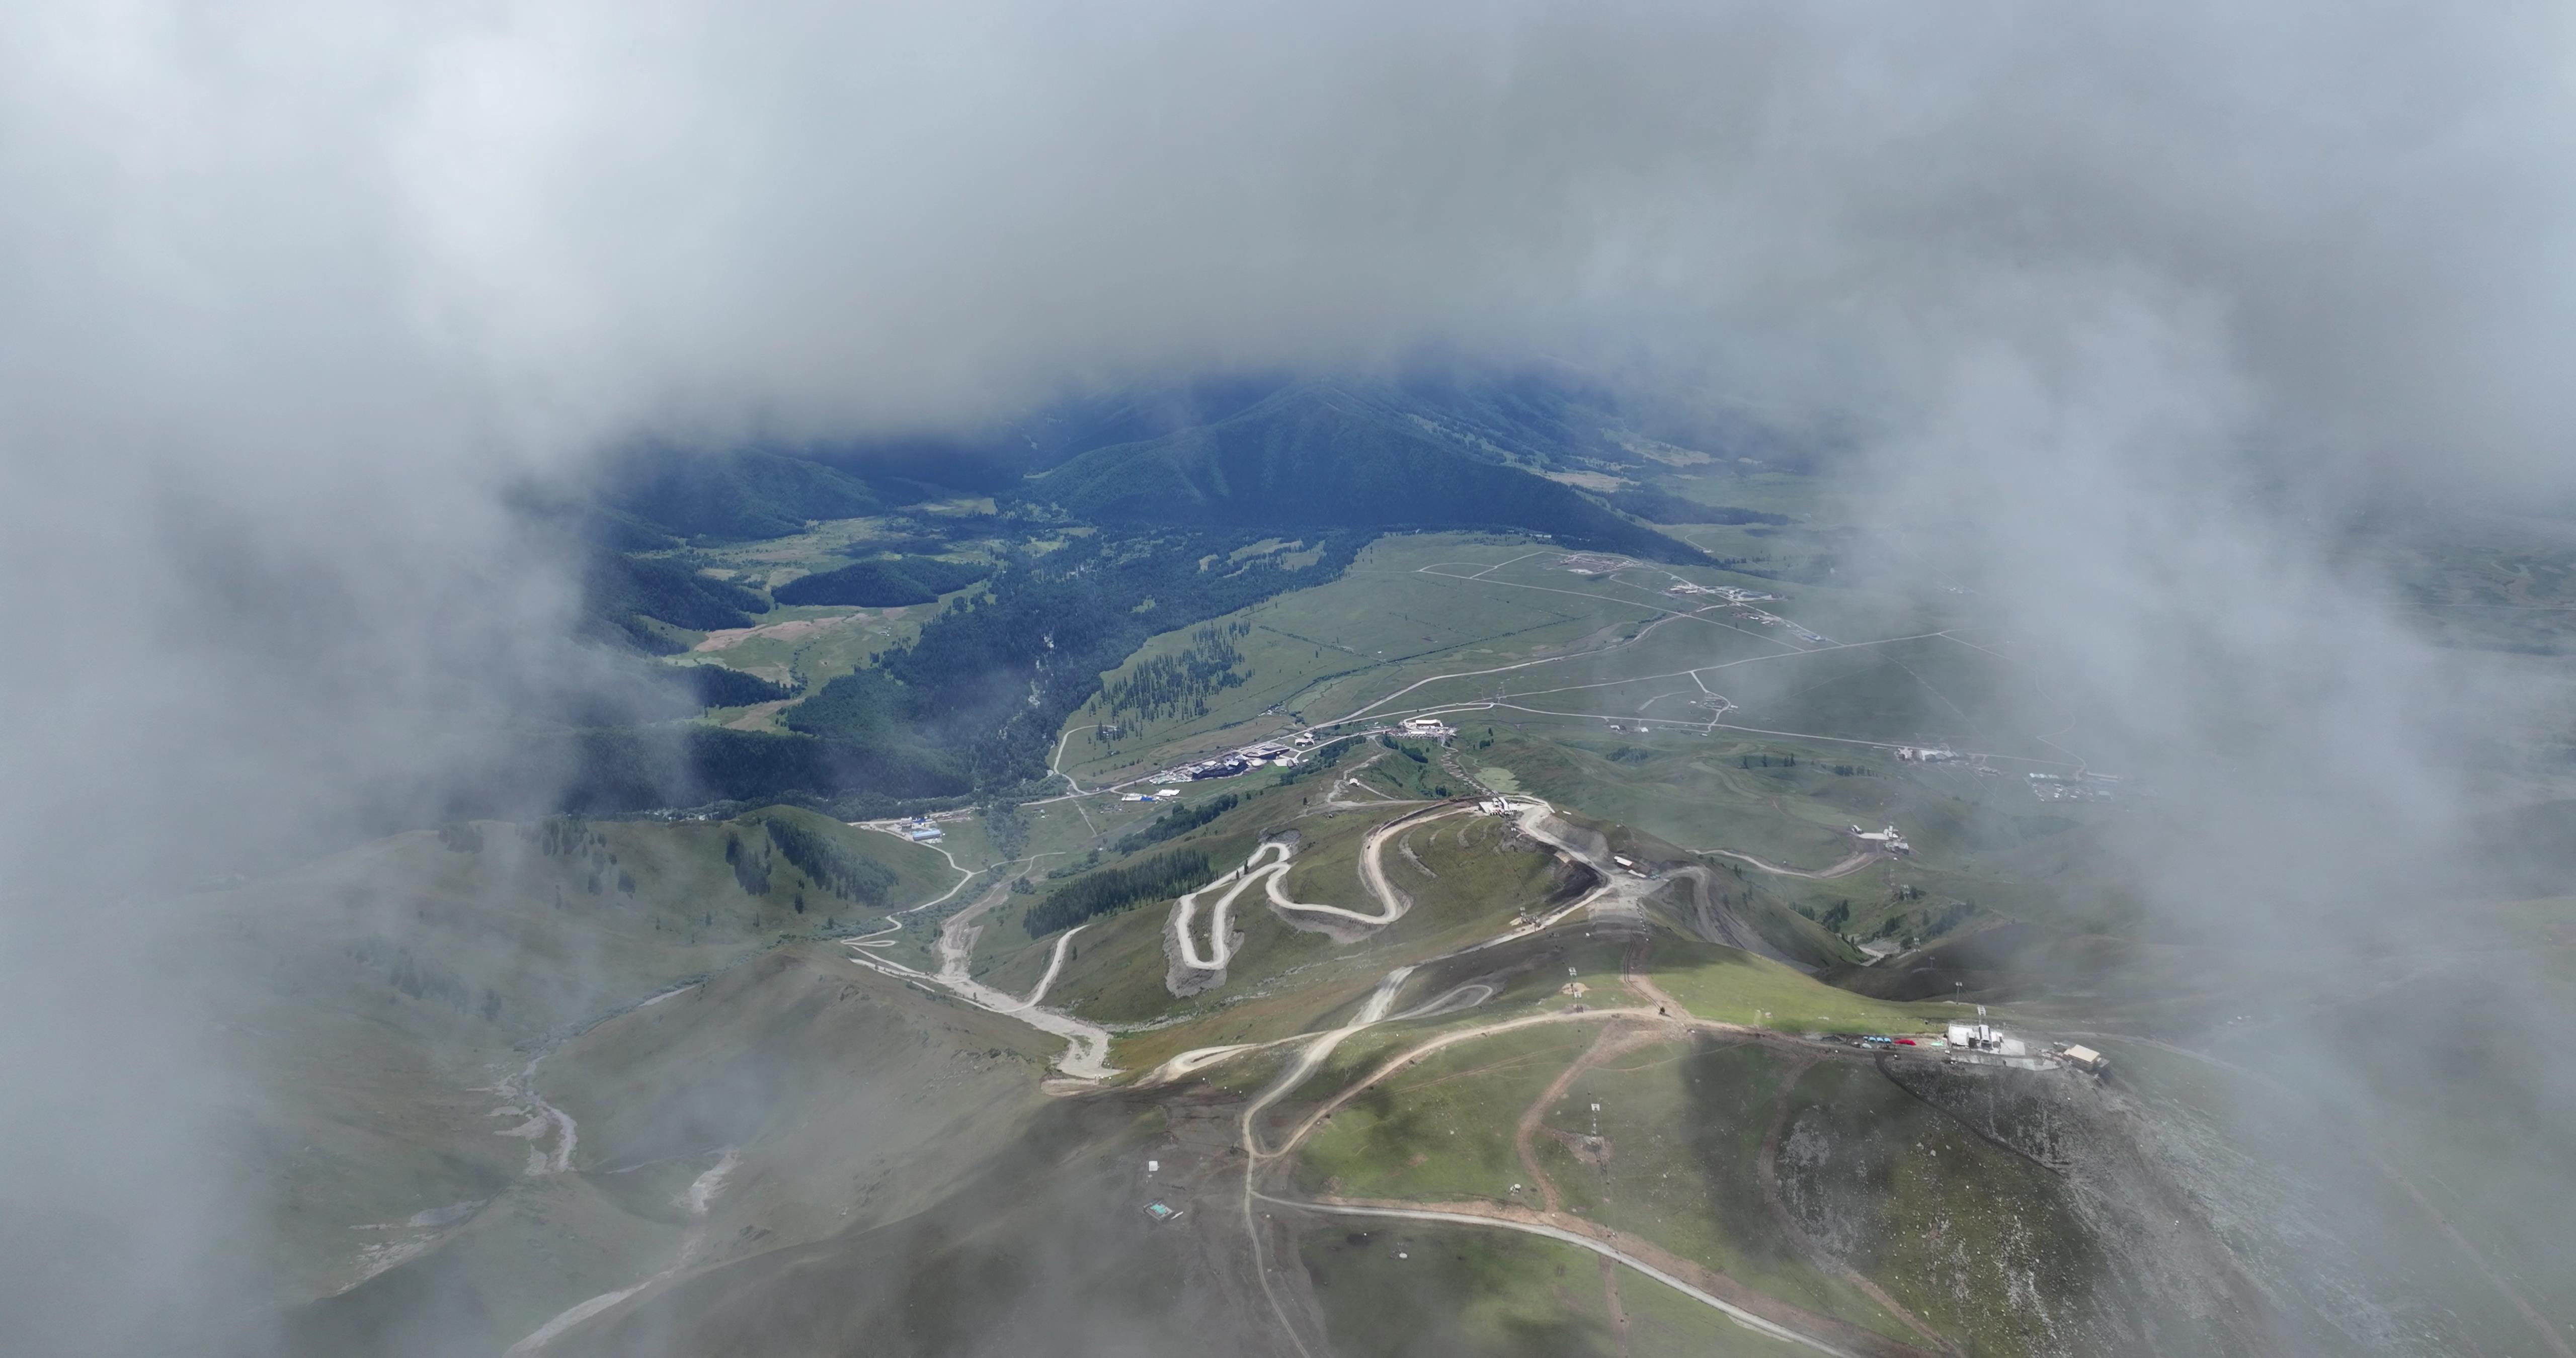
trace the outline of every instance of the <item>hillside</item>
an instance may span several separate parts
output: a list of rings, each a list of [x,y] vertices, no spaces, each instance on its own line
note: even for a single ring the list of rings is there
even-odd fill
[[[1432,433],[1433,420],[1412,418],[1400,404],[1323,384],[1299,384],[1214,423],[1144,441],[1094,449],[1033,480],[1023,494],[1086,521],[1256,527],[1509,528],[1547,534],[1567,544],[1686,561],[1696,552],[1543,477],[1478,457],[1464,444]]]
[[[801,531],[808,521],[849,518],[879,511],[887,501],[857,476],[807,458],[753,448],[719,456],[683,450],[656,449],[634,455],[612,476],[602,497],[610,508],[660,526],[682,537],[724,540],[773,538]]]

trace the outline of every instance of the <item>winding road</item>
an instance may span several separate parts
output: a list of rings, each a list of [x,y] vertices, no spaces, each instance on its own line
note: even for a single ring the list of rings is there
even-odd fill
[[[1395,923],[1411,911],[1413,900],[1389,879],[1382,861],[1386,844],[1397,835],[1434,819],[1471,812],[1472,806],[1460,804],[1402,815],[1371,830],[1364,840],[1359,867],[1363,885],[1378,904],[1373,914],[1330,904],[1296,901],[1287,894],[1283,884],[1295,850],[1288,840],[1265,840],[1243,864],[1216,881],[1176,899],[1168,925],[1176,961],[1191,972],[1222,972],[1235,958],[1231,913],[1237,899],[1258,882],[1269,905],[1294,925],[1302,918],[1326,928],[1376,929]],[[1197,921],[1203,896],[1218,893],[1209,905],[1204,947]]]
[[[1509,1229],[1570,1244],[1626,1266],[1730,1317],[1750,1330],[1838,1358],[1869,1358],[1856,1349],[1842,1347],[1825,1339],[1779,1324],[1718,1296],[1626,1250],[1584,1233],[1554,1224],[1446,1210],[1346,1202],[1290,1200],[1255,1193],[1257,1200],[1302,1210],[1339,1215],[1421,1221],[1437,1224]]]
[[[873,953],[873,937],[844,940],[851,962],[914,982],[932,982],[978,1007],[1019,1020],[1067,1041],[1068,1047],[1055,1063],[1064,1076],[1083,1081],[1102,1081],[1119,1072],[1108,1064],[1110,1035],[1106,1029],[1060,1011],[1038,1007],[1037,1003],[1060,969],[1073,931],[1058,940],[1054,958],[1036,990],[1024,1000],[975,981],[969,970],[977,919],[1007,898],[1009,882],[998,880],[984,896],[943,922],[937,945],[939,968],[927,973]]]
[[[1872,849],[1856,853],[1824,869],[1811,871],[1796,869],[1772,863],[1752,855],[1726,849],[1704,849],[1697,852],[1737,859],[1769,874],[1813,880],[1830,880],[1850,875],[1887,855]]]

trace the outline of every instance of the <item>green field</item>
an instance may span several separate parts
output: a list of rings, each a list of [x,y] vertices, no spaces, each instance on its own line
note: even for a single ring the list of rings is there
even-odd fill
[[[1298,1186],[1302,1191],[1360,1198],[1398,1198],[1429,1202],[1471,1199],[1528,1203],[1534,1198],[1510,1191],[1529,1180],[1514,1151],[1514,1127],[1519,1116],[1556,1076],[1599,1036],[1596,1023],[1545,1024],[1454,1045],[1368,1087],[1322,1123],[1299,1147]]]
[[[1962,1011],[1946,1002],[1889,1003],[1827,985],[1775,961],[1735,949],[1679,938],[1658,938],[1645,968],[1654,982],[1698,1017],[1796,1032],[1903,1034],[1936,1028]]]
[[[1435,1353],[1497,1358],[1610,1358],[1614,1355],[1714,1358],[1778,1358],[1810,1351],[1753,1333],[1704,1305],[1623,1267],[1606,1273],[1601,1258],[1571,1245],[1504,1232],[1409,1223],[1353,1220],[1316,1226],[1299,1246],[1336,1351],[1357,1358]],[[1614,1330],[1608,1304],[1613,1287],[1626,1322],[1624,1335]]]

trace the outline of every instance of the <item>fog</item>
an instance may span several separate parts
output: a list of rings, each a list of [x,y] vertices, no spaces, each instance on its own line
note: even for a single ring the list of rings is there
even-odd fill
[[[199,1047],[184,983],[134,967],[171,884],[284,862],[387,823],[417,823],[498,751],[500,717],[530,684],[579,682],[571,559],[506,508],[530,483],[575,490],[603,454],[645,437],[716,449],[749,437],[857,437],[979,425],[1063,395],[1231,369],[1377,372],[1429,351],[1497,365],[1563,361],[1648,403],[1735,411],[1834,442],[1876,573],[1959,581],[2049,691],[2111,716],[2095,737],[2163,789],[2165,811],[2127,852],[2151,907],[2308,947],[2333,934],[2410,939],[2448,926],[2384,887],[2452,851],[2472,806],[2462,740],[2514,741],[2549,693],[2419,640],[2345,527],[2428,504],[2542,504],[2575,490],[2576,387],[2560,371],[2576,333],[2576,93],[2564,7],[2363,4],[1870,6],[1311,5],[1265,14],[1171,6],[471,4],[372,9],[257,1],[235,6],[20,4],[0,20],[0,625],[12,640],[0,832],[0,1314],[40,1352],[151,1351],[255,1309],[220,1267],[243,1206],[205,1132],[209,1110],[246,1094]],[[2543,1110],[2569,1097],[2564,1064],[2528,1073]]]

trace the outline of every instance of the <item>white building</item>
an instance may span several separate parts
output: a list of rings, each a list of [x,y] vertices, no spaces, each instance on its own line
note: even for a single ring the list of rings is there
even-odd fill
[[[1407,719],[1401,723],[1399,730],[1403,735],[1423,738],[1442,739],[1454,734],[1453,729],[1435,717],[1416,717]]]
[[[1954,1049],[1971,1052],[1983,1052],[2006,1056],[2030,1056],[2027,1043],[2022,1039],[2008,1036],[2001,1029],[1982,1021],[1972,1022],[1954,1022],[1948,1025],[1947,1035],[1950,1046]]]
[[[1910,845],[1892,824],[1879,831],[1864,831],[1856,824],[1850,827],[1850,833],[1866,847],[1881,849],[1891,853],[1904,854],[1910,853]]]

